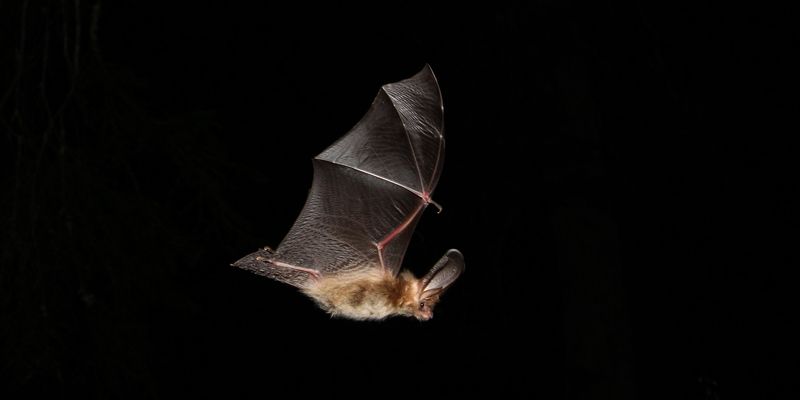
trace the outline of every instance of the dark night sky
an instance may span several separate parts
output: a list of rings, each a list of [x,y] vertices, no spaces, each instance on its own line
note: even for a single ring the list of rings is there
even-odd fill
[[[783,120],[797,112],[783,94],[793,83],[789,44],[797,39],[779,10],[730,9],[728,5],[648,6],[613,3],[583,7],[564,2],[450,8],[419,4],[363,9],[305,4],[290,8],[246,4],[165,6],[158,2],[46,2],[44,8],[9,3],[2,2],[0,113],[2,136],[2,268],[0,278],[0,393],[96,398],[230,395],[265,398],[287,391],[393,395],[517,394],[535,398],[674,399],[784,398],[797,388],[796,376],[780,365],[791,360],[788,268],[798,263],[790,228],[798,226],[791,166],[797,153]],[[292,288],[227,266],[262,245],[277,246],[301,208],[312,179],[311,158],[343,134],[364,114],[380,86],[416,74],[428,62],[436,72],[444,97],[447,149],[445,168],[434,197],[444,212],[425,211],[404,263],[420,275],[450,247],[465,253],[467,271],[444,297],[432,322],[397,319],[368,323],[331,319]]]

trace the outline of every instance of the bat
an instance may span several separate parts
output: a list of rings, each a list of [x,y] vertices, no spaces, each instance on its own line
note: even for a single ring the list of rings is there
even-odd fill
[[[411,78],[382,86],[367,112],[351,130],[313,159],[313,182],[304,207],[289,232],[274,251],[267,247],[245,256],[232,265],[294,286],[314,300],[319,307],[333,316],[361,320],[378,320],[397,315],[429,320],[440,297],[464,271],[464,258],[458,250],[450,249],[421,279],[400,266],[416,225],[429,203],[442,210],[430,197],[440,178],[444,160],[443,107],[440,89],[431,67],[427,65]]]

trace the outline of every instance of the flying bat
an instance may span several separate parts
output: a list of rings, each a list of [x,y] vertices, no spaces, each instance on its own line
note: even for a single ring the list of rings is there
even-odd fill
[[[441,92],[432,70],[427,64],[420,72],[408,79],[382,86],[368,111],[350,131],[313,159],[314,177],[304,208],[286,236],[274,251],[269,246],[246,256],[231,265],[298,287],[330,315],[358,320],[383,319],[393,315],[412,316],[420,320],[429,320],[440,297],[464,271],[464,258],[458,250],[451,249],[421,278],[400,267],[415,227],[428,204],[441,208],[431,197],[441,174],[444,159],[443,112]]]

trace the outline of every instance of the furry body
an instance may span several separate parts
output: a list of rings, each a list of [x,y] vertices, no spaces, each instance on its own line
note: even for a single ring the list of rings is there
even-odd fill
[[[404,270],[395,277],[389,272],[381,268],[369,268],[362,272],[342,275],[324,276],[310,282],[302,291],[317,302],[320,307],[332,315],[359,320],[379,320],[394,315],[414,316],[417,308],[421,286],[419,280],[408,271]]]

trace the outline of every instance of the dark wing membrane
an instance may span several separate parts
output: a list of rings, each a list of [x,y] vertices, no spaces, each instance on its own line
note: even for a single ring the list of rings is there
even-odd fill
[[[383,86],[376,97],[369,111],[351,131],[316,157],[375,175],[409,189],[422,197],[429,196],[436,184],[440,175],[444,152],[441,97],[436,79],[428,65],[421,72],[409,79]]]
[[[410,79],[384,86],[383,89],[391,99],[404,126],[411,149],[414,155],[421,183],[424,193],[430,195],[438,182],[444,159],[444,144],[443,107],[441,95],[437,81],[430,67],[426,65],[422,71]]]
[[[383,86],[366,115],[351,131],[314,159],[314,181],[307,201],[298,219],[276,251],[275,259],[287,264],[315,270],[324,274],[381,265],[394,273],[398,271],[415,226],[435,187],[441,172],[444,151],[441,98],[437,81],[427,65],[422,71],[410,79]]]
[[[416,195],[397,185],[350,168],[320,160],[314,160],[314,183],[302,213],[276,251],[276,259],[292,265],[313,269],[323,273],[352,271],[366,267],[380,265],[382,256],[377,245],[385,235],[405,219],[411,218],[411,229],[420,215],[422,201]],[[392,260],[383,260],[393,265],[402,259],[394,250]],[[409,234],[390,241],[393,251],[398,239],[404,239],[407,246]]]
[[[274,254],[272,250],[268,248],[263,248],[244,257],[232,264],[233,266],[241,268],[262,276],[264,276],[298,287],[303,287],[310,277],[315,272],[306,270],[299,269],[273,264],[270,260],[274,258]]]

